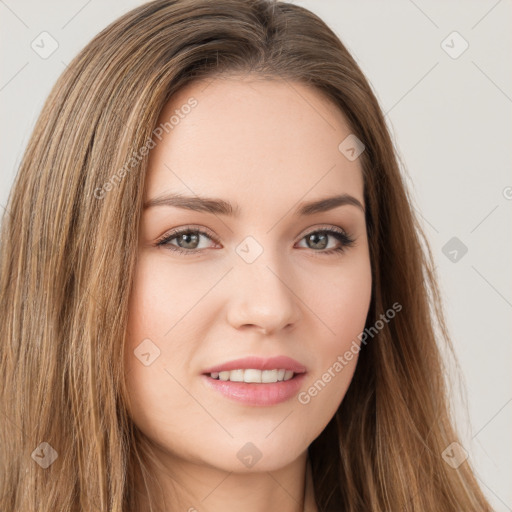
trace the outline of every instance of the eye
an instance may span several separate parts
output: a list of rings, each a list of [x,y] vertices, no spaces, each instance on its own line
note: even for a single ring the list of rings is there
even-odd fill
[[[330,236],[338,241],[338,246],[327,250],[320,251],[316,251],[323,255],[327,255],[345,252],[347,248],[351,247],[355,244],[355,240],[344,231],[336,227],[332,227],[309,232],[303,237],[310,246],[317,249],[325,249],[329,245],[328,241]]]
[[[163,246],[172,251],[186,255],[195,255],[206,247],[199,247],[201,236],[214,241],[218,244],[218,240],[210,233],[202,229],[189,226],[187,227],[178,229],[166,234],[154,244],[159,247]],[[305,240],[314,251],[323,255],[327,255],[344,252],[348,248],[354,246],[355,240],[351,237],[342,229],[335,227],[330,227],[309,232],[301,240]],[[338,245],[325,250],[329,245],[329,238],[334,238],[338,243]],[[179,245],[172,243],[176,239]]]
[[[170,250],[187,255],[193,254],[197,254],[199,242],[201,236],[214,240],[218,243],[211,234],[199,228],[194,228],[188,227],[175,230],[167,234],[156,242],[155,246],[164,246]],[[181,245],[172,244],[171,241],[177,239]]]

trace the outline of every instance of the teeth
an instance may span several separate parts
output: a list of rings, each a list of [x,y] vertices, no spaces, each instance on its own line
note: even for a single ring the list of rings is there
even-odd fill
[[[233,381],[242,382],[244,381],[244,371],[240,369],[241,370],[234,370],[230,372],[229,373],[229,380]]]
[[[261,372],[261,382],[264,383],[273,383],[278,381],[278,370],[264,370],[262,371]]]
[[[256,383],[261,383],[262,379],[262,373],[264,373],[260,370],[252,369],[247,369],[243,371],[244,375],[244,382],[251,383],[251,382]],[[234,372],[229,372],[232,373]],[[230,377],[231,379],[231,374]]]
[[[230,371],[212,372],[210,375],[211,378],[225,381],[255,383],[272,383],[289,380],[294,376],[294,372],[290,370],[280,369],[269,370],[247,369],[238,369]]]

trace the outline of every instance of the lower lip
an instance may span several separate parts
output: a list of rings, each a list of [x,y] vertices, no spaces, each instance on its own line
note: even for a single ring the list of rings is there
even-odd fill
[[[305,377],[305,373],[297,374],[291,379],[287,381],[281,381],[274,383],[252,383],[223,381],[219,379],[214,379],[207,375],[201,376],[207,386],[219,392],[229,399],[249,405],[258,406],[269,406],[284,402],[288,400],[297,394]]]

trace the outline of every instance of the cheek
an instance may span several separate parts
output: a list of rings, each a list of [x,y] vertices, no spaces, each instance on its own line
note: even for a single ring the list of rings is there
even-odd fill
[[[197,299],[197,294],[193,288],[194,279],[186,279],[175,272],[171,272],[172,265],[163,265],[158,259],[146,257],[143,254],[138,263],[134,278],[134,282],[129,303],[129,315],[125,348],[125,358],[128,368],[138,367],[140,362],[134,357],[134,353],[143,342],[152,353],[152,342],[160,351],[157,361],[161,363],[169,358],[168,348],[170,340],[180,339],[175,334],[181,326],[180,322],[192,308]],[[180,350],[179,343],[173,342],[172,347],[175,357]]]
[[[322,273],[316,273],[314,284],[307,284],[308,288],[304,292],[308,298],[307,302],[318,321],[318,335],[323,342],[315,345],[315,349],[321,356],[325,364],[325,357],[331,357],[353,340],[364,328],[371,300],[372,282],[370,261],[367,254],[362,257],[354,257],[338,266],[324,269]]]
[[[170,377],[165,378],[165,367],[162,356],[162,334],[171,326],[164,324],[162,312],[165,302],[161,296],[164,288],[160,286],[157,273],[151,271],[151,267],[145,264],[143,257],[136,268],[128,309],[128,321],[124,352],[126,382],[131,415],[135,417],[137,425],[147,421],[146,415],[147,403],[152,401],[151,397],[160,396],[162,402],[167,401],[165,383]],[[152,402],[152,410],[157,413]]]
[[[198,298],[198,290],[194,288],[195,276],[176,272],[171,265],[160,258],[153,258],[142,254],[137,265],[129,305],[127,332],[124,353],[126,382],[130,415],[142,431],[151,432],[152,437],[157,438],[161,435],[174,433],[175,428],[181,428],[179,421],[172,421],[171,408],[190,418],[197,417],[199,423],[202,418],[190,396],[179,384],[185,380],[188,363],[194,351],[191,342],[189,318],[186,314],[191,311]]]
[[[175,339],[179,338],[174,333],[188,323],[197,311],[196,307],[201,299],[218,280],[218,275],[226,269],[215,269],[208,265],[189,265],[176,258],[167,257],[163,251],[158,254],[142,253],[137,264],[129,308],[129,322],[130,338],[134,344],[146,338],[165,340],[167,345],[171,338]],[[186,260],[187,256],[183,256],[182,260]]]
[[[315,361],[313,370],[298,397],[298,402],[312,416],[317,417],[318,435],[332,417],[339,406],[351,382],[357,362],[361,345],[360,336],[364,329],[371,299],[372,278],[369,259],[364,258],[335,272],[331,272],[329,286],[322,292],[318,287],[314,287],[314,294],[310,296],[316,307],[315,313],[318,318],[318,329],[313,343],[310,347],[310,352]],[[324,275],[318,282],[327,283]]]

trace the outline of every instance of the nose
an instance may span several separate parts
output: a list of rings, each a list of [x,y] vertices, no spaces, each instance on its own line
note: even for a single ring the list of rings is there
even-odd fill
[[[267,249],[256,261],[249,263],[241,259],[235,263],[235,267],[231,275],[233,290],[230,296],[228,310],[228,322],[236,329],[252,327],[266,334],[276,333],[285,328],[291,328],[296,325],[301,315],[301,304],[300,291],[290,269],[283,271],[283,264],[278,255],[273,257]]]

